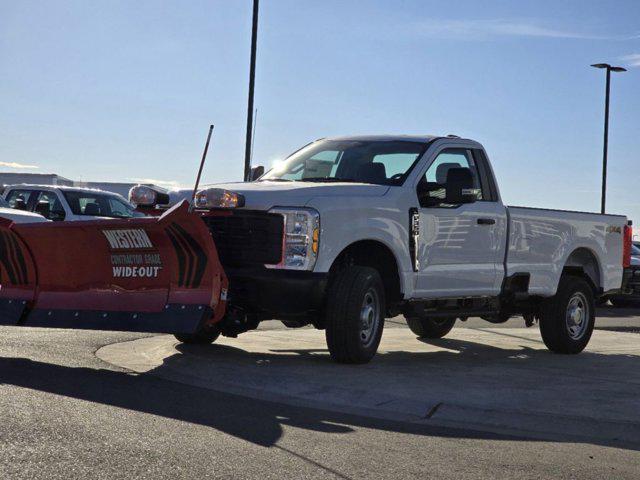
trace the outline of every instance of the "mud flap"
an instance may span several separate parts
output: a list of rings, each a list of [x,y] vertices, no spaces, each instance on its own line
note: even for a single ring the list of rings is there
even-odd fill
[[[46,327],[173,333],[193,333],[201,327],[219,322],[224,314],[227,280],[221,265],[210,233],[198,215],[189,213],[187,203],[183,202],[158,217],[70,222],[53,222],[18,224],[0,218],[0,324]]]

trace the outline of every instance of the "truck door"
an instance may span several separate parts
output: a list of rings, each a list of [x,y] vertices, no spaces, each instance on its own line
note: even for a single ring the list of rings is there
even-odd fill
[[[494,296],[499,293],[502,279],[501,260],[505,248],[506,214],[504,207],[497,197],[486,161],[481,152],[466,148],[445,148],[439,152],[421,177],[417,186],[417,192],[420,204],[418,209],[419,221],[419,233],[416,253],[418,262],[415,288],[417,296],[424,298]],[[445,191],[448,172],[453,169],[468,168],[473,176],[474,193],[477,197],[476,202],[453,205],[445,203]]]

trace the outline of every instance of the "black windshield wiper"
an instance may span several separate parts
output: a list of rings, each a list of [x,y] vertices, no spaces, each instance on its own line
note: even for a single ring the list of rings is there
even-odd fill
[[[293,180],[281,178],[267,178],[258,180],[256,181],[260,182],[268,181],[281,182],[289,182],[293,181]]]

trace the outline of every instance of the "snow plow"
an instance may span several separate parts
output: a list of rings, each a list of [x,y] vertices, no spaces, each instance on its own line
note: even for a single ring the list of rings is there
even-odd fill
[[[198,215],[189,212],[186,201],[156,217],[66,222],[49,222],[19,223],[0,216],[0,325],[172,333],[185,341],[217,330],[217,325],[224,316],[228,283],[210,233]]]

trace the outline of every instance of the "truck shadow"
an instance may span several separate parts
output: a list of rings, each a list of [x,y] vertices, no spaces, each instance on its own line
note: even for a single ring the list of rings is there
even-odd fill
[[[441,427],[371,419],[310,408],[297,407],[220,392],[165,380],[149,374],[138,375],[110,370],[65,366],[35,361],[25,358],[11,358],[1,357],[0,362],[0,384],[10,385],[182,421],[210,427],[258,445],[267,447],[274,446],[283,434],[283,426],[291,426],[316,432],[345,434],[352,432],[354,427],[360,427],[420,435],[453,438],[496,439],[512,440],[519,437]]]
[[[429,363],[439,368],[460,360],[460,356],[475,356],[481,351],[483,360],[495,355],[507,362],[538,362],[542,359],[560,358],[540,350],[524,348],[506,350],[483,344],[451,339],[429,341],[449,350],[436,352],[390,352],[383,354],[372,364],[365,366],[344,366],[331,363],[323,350],[289,350],[257,355],[233,347],[220,345],[202,346],[179,346],[180,353],[166,357],[162,365],[145,374],[133,374],[111,370],[66,366],[35,361],[25,358],[0,358],[0,383],[39,391],[207,426],[261,446],[273,447],[283,434],[283,427],[291,426],[316,432],[346,434],[358,427],[425,436],[457,439],[532,440],[526,437],[430,425],[427,420],[422,424],[375,419],[312,408],[300,407],[251,398],[180,383],[162,378],[165,372],[172,371],[188,356],[224,357],[227,364],[240,363],[255,363],[258,359],[275,363],[292,362],[294,367],[302,363],[312,367],[319,366],[348,380],[350,372],[359,371],[358,375],[375,374],[378,370],[412,362],[417,369]],[[637,357],[624,355],[600,355],[593,353],[585,353],[580,357],[589,364],[602,360],[628,363],[628,369],[637,364]],[[589,443],[640,451],[640,444],[629,445],[613,439],[609,441],[594,440]]]

